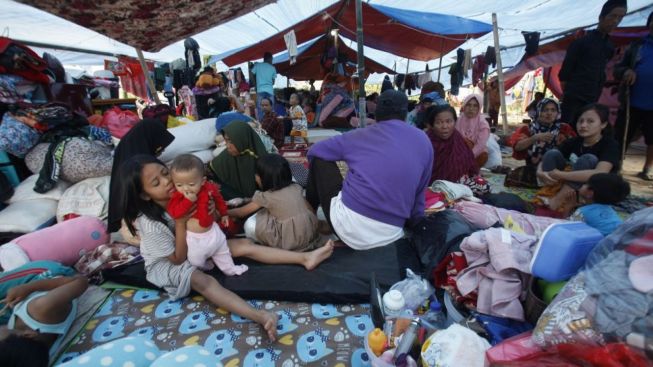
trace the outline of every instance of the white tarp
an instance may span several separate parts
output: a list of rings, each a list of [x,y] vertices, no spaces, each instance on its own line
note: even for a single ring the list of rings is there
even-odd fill
[[[371,0],[375,4],[399,8],[449,14],[491,23],[491,12],[497,12],[500,31],[501,48],[524,44],[521,31],[540,31],[543,38],[576,28],[589,26],[596,23],[604,0],[571,1],[567,0],[404,0]],[[0,30],[2,34],[20,40],[135,56],[133,48],[75,24],[34,8],[9,0],[0,0]],[[308,17],[335,2],[335,0],[280,0],[244,16],[193,36],[199,42],[201,55],[214,55],[258,42]],[[653,10],[653,0],[628,0],[629,13],[644,8],[644,10],[627,16],[620,26],[644,26],[648,14]],[[66,65],[101,65],[105,57],[66,51],[56,51],[55,55]],[[406,59],[366,47],[365,55],[389,67],[396,64],[396,70],[402,73],[406,71]],[[158,61],[170,61],[184,56],[183,40],[169,46],[156,53],[145,53],[146,58]],[[480,54],[493,42],[491,33],[480,38],[471,40],[460,47],[472,49],[472,55]],[[502,51],[503,67],[511,67],[519,61],[523,54],[523,46]],[[413,72],[425,70],[425,63],[411,60],[408,71]],[[455,61],[455,52],[444,57],[443,66]],[[437,69],[439,59],[428,62],[431,70]],[[441,81],[448,81],[449,75],[443,69]],[[355,48],[355,42],[350,42],[349,46]]]

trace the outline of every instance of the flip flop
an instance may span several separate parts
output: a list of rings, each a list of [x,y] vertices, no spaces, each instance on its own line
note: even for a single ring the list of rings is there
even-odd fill
[[[649,172],[642,171],[637,174],[637,178],[638,177],[643,180],[648,181],[653,181],[653,173]]]

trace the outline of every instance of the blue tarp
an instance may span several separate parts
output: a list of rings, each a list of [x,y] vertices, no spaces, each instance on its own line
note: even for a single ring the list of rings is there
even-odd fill
[[[442,35],[487,33],[492,31],[492,25],[487,23],[451,15],[410,10],[370,4],[374,8],[388,17],[406,25],[432,33]]]

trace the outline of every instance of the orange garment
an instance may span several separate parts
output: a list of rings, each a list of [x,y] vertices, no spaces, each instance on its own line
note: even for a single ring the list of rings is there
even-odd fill
[[[202,73],[199,77],[197,82],[196,83],[196,87],[208,89],[214,87],[221,86],[222,82],[220,78],[208,73]]]

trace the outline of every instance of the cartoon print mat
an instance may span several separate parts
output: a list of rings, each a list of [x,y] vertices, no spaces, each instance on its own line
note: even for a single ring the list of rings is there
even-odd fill
[[[369,314],[369,305],[332,305],[263,301],[248,301],[253,307],[266,309],[279,315],[277,342],[270,344],[259,325],[215,307],[199,296],[171,302],[165,294],[156,290],[115,290],[61,357],[60,361],[66,361],[99,345],[121,337],[138,335],[150,338],[162,350],[172,350],[188,345],[202,345],[216,355],[225,367],[274,366],[287,367],[308,365],[323,366],[370,366],[368,357],[364,350],[364,337],[373,327]]]

